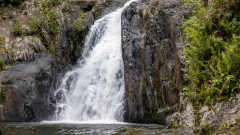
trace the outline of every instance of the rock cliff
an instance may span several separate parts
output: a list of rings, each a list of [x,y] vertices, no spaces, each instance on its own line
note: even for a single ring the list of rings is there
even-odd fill
[[[126,107],[125,120],[131,122],[154,122],[164,124],[169,120],[170,115],[178,109],[179,97],[179,90],[186,81],[183,75],[181,68],[185,68],[186,64],[183,55],[183,51],[184,45],[181,39],[181,19],[188,17],[191,14],[186,5],[182,5],[181,0],[141,0],[143,1],[134,2],[122,13],[122,44],[125,75],[126,97],[126,102],[125,109]]]

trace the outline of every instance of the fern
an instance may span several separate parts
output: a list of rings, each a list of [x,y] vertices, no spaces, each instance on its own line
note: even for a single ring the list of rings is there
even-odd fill
[[[184,41],[191,44],[185,48],[185,56],[187,60],[188,68],[186,71],[186,75],[190,81],[189,86],[184,87],[183,90],[189,96],[193,96],[194,92],[197,96],[194,97],[197,98],[205,104],[209,104],[211,99],[225,100],[232,96],[236,95],[233,93],[239,92],[240,88],[239,70],[240,66],[240,23],[239,19],[240,13],[238,12],[240,9],[236,4],[240,4],[240,1],[236,0],[213,0],[208,7],[204,7],[203,4],[198,2],[194,0],[185,0],[186,4],[188,4],[193,11],[194,16],[187,19],[183,20],[184,36]]]

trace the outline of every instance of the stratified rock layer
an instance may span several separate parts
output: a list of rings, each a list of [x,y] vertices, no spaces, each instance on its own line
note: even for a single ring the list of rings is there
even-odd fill
[[[143,1],[134,2],[127,8],[125,10],[122,15],[122,44],[125,75],[126,97],[126,109],[125,120],[131,122],[155,122],[163,124],[166,124],[166,117],[178,109],[178,107],[169,107],[179,102],[178,92],[180,88],[184,83],[183,73],[182,73],[181,68],[185,68],[185,60],[183,56],[183,48],[184,46],[181,40],[180,29],[181,19],[190,15],[190,13],[186,6],[182,4],[180,0],[141,0]]]

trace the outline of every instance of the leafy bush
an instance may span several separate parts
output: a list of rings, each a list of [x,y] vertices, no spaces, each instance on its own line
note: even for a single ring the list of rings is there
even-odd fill
[[[61,4],[62,1],[60,0],[41,0],[44,8],[51,8],[59,4]]]
[[[22,30],[20,22],[19,22],[17,19],[13,25],[13,32],[14,36],[20,36],[24,34],[25,32]]]
[[[82,13],[80,18],[79,18],[74,22],[74,26],[77,32],[82,32],[84,29],[84,25],[83,24],[85,20],[86,19],[84,13],[83,15],[83,11],[80,13]]]
[[[189,99],[202,101],[202,103],[209,104],[212,99],[223,100],[227,100],[230,96],[234,96],[236,92],[239,92],[240,86],[239,71],[240,63],[240,12],[238,12],[240,9],[240,1],[236,0],[214,0],[205,8],[203,3],[200,3],[196,0],[186,0],[185,2],[190,5],[194,12],[194,16],[189,18],[190,19],[183,20],[184,36],[185,41],[191,44],[185,48],[185,55],[187,59],[188,69],[186,72],[186,76],[190,79],[190,85],[184,88],[183,90],[187,96],[193,96]]]
[[[59,17],[61,17],[59,12],[53,10],[53,7],[61,3],[63,1],[59,0],[42,0],[43,7],[43,11],[46,17],[46,23],[47,27],[50,31],[50,34],[53,35],[54,35],[60,30],[59,21],[61,18]]]
[[[33,18],[29,18],[30,32],[29,30],[28,35],[37,35],[41,33],[42,33],[42,29],[44,25],[44,22],[39,20],[35,17],[31,17]]]

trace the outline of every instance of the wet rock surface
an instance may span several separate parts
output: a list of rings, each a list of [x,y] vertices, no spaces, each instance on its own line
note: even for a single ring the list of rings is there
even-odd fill
[[[51,73],[51,65],[52,55],[48,54],[42,54],[40,58],[28,63],[20,64],[13,67],[8,71],[4,73],[1,73],[2,79],[1,77],[2,89],[2,94],[3,104],[1,110],[2,118],[1,116],[1,121],[21,121],[19,122],[26,121],[37,121],[45,119],[52,115],[48,114],[50,113],[53,106],[50,105],[49,99],[50,92],[52,84],[51,80],[53,79]]]
[[[180,27],[181,23],[181,19],[190,15],[190,12],[185,5],[182,4],[180,0],[141,0],[143,1],[134,2],[127,8],[125,10],[122,15],[122,44],[125,75],[126,95],[126,102],[125,109],[126,107],[125,120],[131,122],[154,122],[164,124],[166,124],[166,117],[170,115],[175,111],[168,111],[166,108],[173,106],[177,103],[179,103],[179,95],[178,97],[179,90],[186,80],[183,78],[183,74],[180,68],[185,68],[186,64],[183,55],[183,51],[184,45],[181,40],[181,32]],[[160,109],[164,110],[165,117],[162,114]]]

